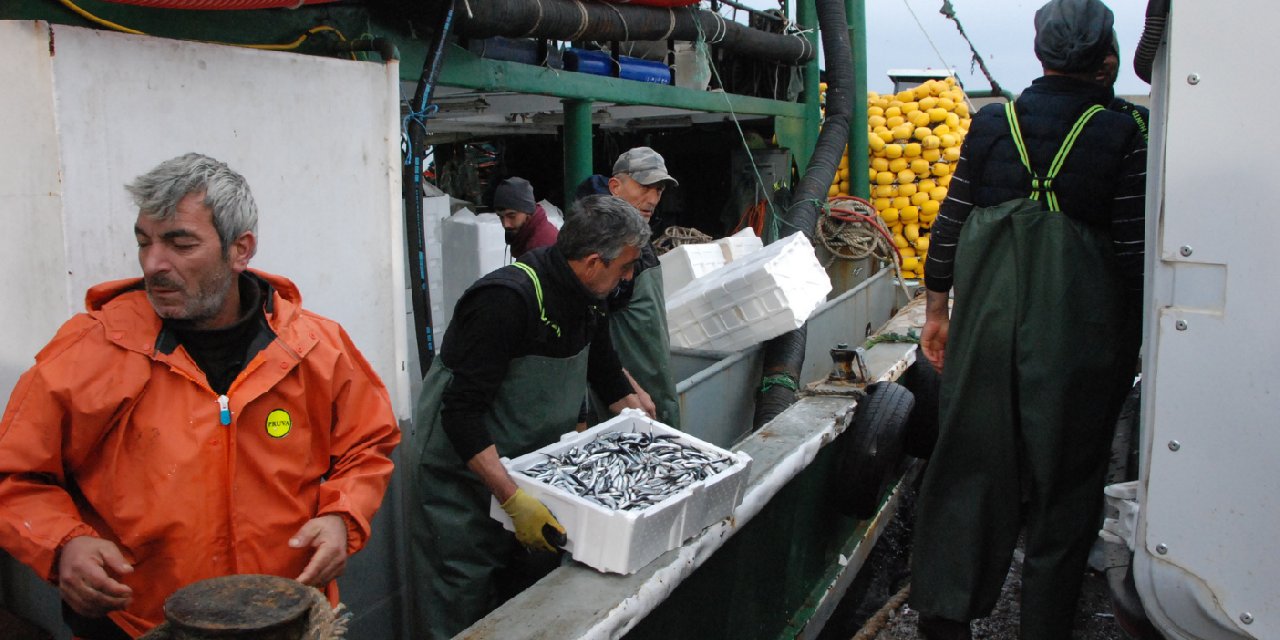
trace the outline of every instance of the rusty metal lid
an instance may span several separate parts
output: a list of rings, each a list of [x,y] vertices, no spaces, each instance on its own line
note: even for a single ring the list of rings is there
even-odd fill
[[[304,620],[313,601],[308,587],[293,580],[276,576],[247,574],[212,578],[188,585],[171,595],[165,602],[164,609],[166,619],[177,628],[197,634],[220,637],[248,636],[278,629]]]

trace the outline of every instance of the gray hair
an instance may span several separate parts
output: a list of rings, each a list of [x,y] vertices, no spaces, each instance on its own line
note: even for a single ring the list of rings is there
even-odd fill
[[[566,220],[558,235],[556,245],[567,260],[582,259],[592,254],[598,254],[607,262],[617,258],[626,246],[641,248],[649,241],[651,233],[647,223],[634,207],[621,198],[609,195],[592,195],[581,198],[574,203],[573,212]]]
[[[216,159],[197,153],[189,153],[163,162],[126,186],[141,214],[157,220],[166,220],[175,216],[178,203],[190,193],[204,193],[203,204],[211,209],[213,222],[224,252],[231,242],[246,232],[256,232],[258,213],[256,205],[245,178]]]

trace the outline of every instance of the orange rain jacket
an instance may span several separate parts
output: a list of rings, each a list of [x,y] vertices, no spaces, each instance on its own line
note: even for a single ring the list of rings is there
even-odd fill
[[[56,558],[61,545],[74,536],[93,535],[115,542],[136,571],[119,579],[135,591],[129,609],[109,614],[126,631],[136,637],[163,621],[162,603],[175,590],[194,581],[228,574],[261,573],[296,578],[310,559],[311,548],[291,549],[286,542],[308,519],[327,514],[342,515],[348,527],[348,553],[359,551],[370,535],[370,522],[380,504],[393,467],[389,457],[400,437],[385,387],[339,324],[302,309],[297,287],[285,278],[255,271],[275,289],[264,309],[276,339],[249,362],[229,388],[230,426],[221,424],[218,397],[182,346],[165,355],[155,348],[162,326],[137,279],[104,283],[89,290],[86,310],[66,322],[16,385],[0,423],[0,546],[47,579],[56,580]],[[336,585],[330,585],[328,595],[336,602]]]

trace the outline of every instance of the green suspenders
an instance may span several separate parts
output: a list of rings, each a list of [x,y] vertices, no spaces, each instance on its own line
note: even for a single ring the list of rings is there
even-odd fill
[[[512,264],[526,273],[533,283],[539,308],[540,318],[544,323],[554,331],[557,337],[561,337],[561,329],[557,324],[547,318],[543,301],[543,295],[539,279],[533,268],[526,264],[518,262]]]
[[[1067,135],[1054,158],[1047,174],[1042,178],[1032,169],[1023,139],[1013,102],[1005,103],[1005,111],[1013,139],[1019,153],[1022,163],[1032,177],[1032,192],[1029,198],[1038,201],[1040,193],[1044,193],[1050,211],[1061,211],[1052,184],[1081,131],[1090,119],[1096,114],[1105,110],[1102,106],[1093,105],[1079,117]]]

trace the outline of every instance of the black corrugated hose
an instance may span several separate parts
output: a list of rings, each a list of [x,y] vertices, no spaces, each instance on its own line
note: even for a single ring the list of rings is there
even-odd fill
[[[1164,37],[1171,1],[1167,0],[1149,0],[1143,32],[1138,44],[1133,64],[1136,75],[1150,85],[1154,61],[1160,44]]]
[[[844,4],[844,0],[816,0],[816,9],[823,46],[827,74],[826,117],[807,168],[795,191],[794,204],[789,210],[785,228],[803,232],[812,241],[823,202],[848,142],[854,84],[853,64]],[[807,330],[806,325],[766,342],[764,349],[763,384],[757,398],[754,417],[754,428],[760,428],[795,402],[804,361]]]
[[[570,0],[486,0],[481,2],[469,2],[469,10],[459,11],[456,31],[461,35],[473,38],[500,36],[512,38],[530,37],[569,41],[591,40],[604,41],[667,40],[695,41],[705,38],[708,43],[747,57],[791,65],[802,64],[812,59],[816,54],[810,41],[801,33],[781,34],[753,29],[696,7],[670,9],[639,5],[585,2]]]

